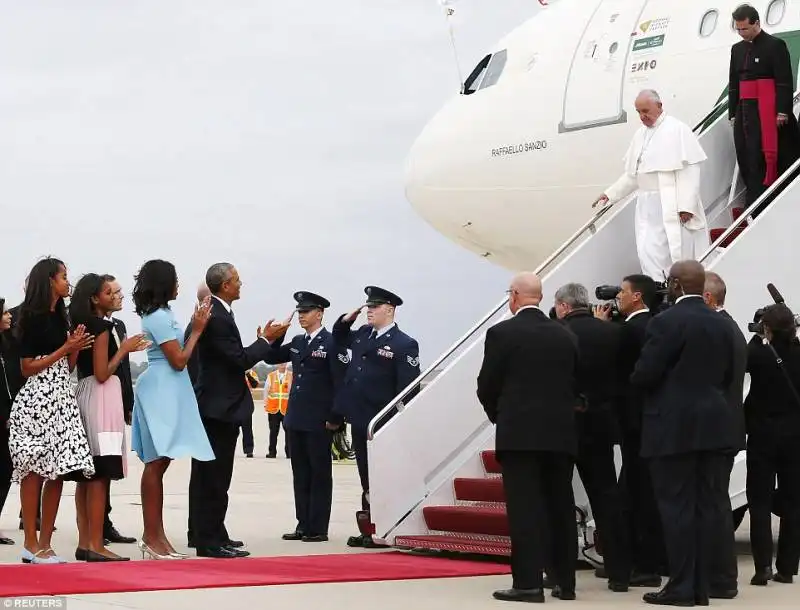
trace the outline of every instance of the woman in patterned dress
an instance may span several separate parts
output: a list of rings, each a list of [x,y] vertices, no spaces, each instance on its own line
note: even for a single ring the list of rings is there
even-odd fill
[[[64,263],[54,258],[46,258],[36,263],[29,275],[17,329],[21,360],[21,371],[26,380],[13,403],[10,416],[9,447],[13,465],[12,481],[19,483],[24,527],[24,547],[21,560],[26,563],[64,563],[51,548],[51,538],[62,492],[63,476],[78,470],[92,477],[94,468],[70,377],[81,350],[91,347],[94,338],[81,325],[71,333],[64,299],[69,296],[70,288]],[[40,488],[43,479],[41,530],[37,536],[36,522]]]
[[[107,319],[116,306],[110,277],[89,273],[81,278],[75,287],[69,309],[72,326],[82,325],[95,337],[92,349],[82,351],[77,359],[78,379],[76,397],[95,467],[95,476],[87,479],[79,470],[63,477],[77,482],[75,499],[79,536],[78,546],[75,552],[76,559],[94,562],[127,560],[104,547],[104,522],[109,480],[123,479],[126,473],[127,446],[125,440],[125,421],[121,382],[114,372],[127,355],[150,347],[143,334],[129,337],[118,346],[111,334],[113,323]]]

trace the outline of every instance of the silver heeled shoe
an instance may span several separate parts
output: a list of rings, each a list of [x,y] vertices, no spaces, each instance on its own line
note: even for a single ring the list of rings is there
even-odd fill
[[[142,558],[145,560],[146,556],[153,560],[168,560],[177,558],[170,554],[166,554],[162,555],[157,553],[144,542],[140,540],[137,544],[138,548],[142,553]]]

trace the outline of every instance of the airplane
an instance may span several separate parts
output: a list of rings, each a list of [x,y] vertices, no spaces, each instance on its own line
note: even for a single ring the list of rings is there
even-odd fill
[[[740,40],[731,17],[740,0],[561,0],[543,4],[536,14],[499,41],[475,66],[460,90],[425,127],[413,145],[406,164],[406,196],[418,214],[443,235],[493,263],[513,271],[532,270],[592,216],[591,203],[622,173],[622,159],[634,131],[641,125],[632,103],[641,89],[655,89],[660,95],[666,111],[701,132],[726,110],[730,47]],[[800,0],[756,0],[749,3],[759,11],[762,29],[787,41],[796,82],[800,53]]]

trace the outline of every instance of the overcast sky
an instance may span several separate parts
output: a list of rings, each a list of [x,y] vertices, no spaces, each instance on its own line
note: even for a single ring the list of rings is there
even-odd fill
[[[419,218],[403,196],[403,164],[414,138],[459,85],[444,19],[437,0],[313,0],[281,2],[258,0],[50,0],[0,0],[0,186],[2,265],[0,292],[13,305],[21,300],[23,279],[39,257],[50,254],[66,260],[73,283],[88,271],[117,274],[129,296],[135,271],[148,258],[165,258],[177,265],[182,291],[174,307],[179,320],[188,321],[197,285],[210,264],[223,260],[236,264],[243,280],[242,300],[234,305],[244,339],[254,340],[256,327],[271,317],[285,317],[293,308],[292,292],[306,289],[326,296],[333,304],[326,323],[364,302],[363,286],[374,283],[399,293],[407,303],[398,310],[398,325],[420,341],[424,367],[504,295],[508,274],[444,239]],[[465,74],[503,35],[537,10],[537,0],[458,0],[456,39]],[[122,317],[133,332],[141,328],[128,296]]]

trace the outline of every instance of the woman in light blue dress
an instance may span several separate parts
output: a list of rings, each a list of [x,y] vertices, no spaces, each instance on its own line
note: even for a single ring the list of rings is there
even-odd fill
[[[191,334],[184,346],[183,333],[168,304],[177,297],[178,283],[176,271],[171,263],[160,260],[151,260],[144,264],[136,277],[133,298],[137,314],[142,317],[142,329],[151,344],[147,352],[149,368],[137,379],[132,420],[132,447],[145,465],[141,481],[142,506],[144,527],[139,547],[143,555],[155,559],[175,559],[188,557],[176,551],[167,538],[163,526],[163,477],[172,459],[189,457],[202,461],[211,461],[215,458],[200,417],[196,399],[186,366],[209,319],[211,302],[207,299],[199,305],[193,317]]]

